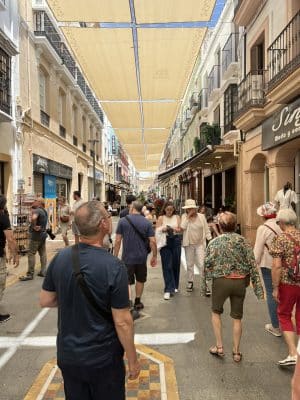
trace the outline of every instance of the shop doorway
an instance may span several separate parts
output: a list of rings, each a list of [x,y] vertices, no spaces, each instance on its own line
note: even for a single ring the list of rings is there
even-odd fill
[[[226,207],[230,207],[230,209],[234,212],[236,212],[235,207],[236,209],[236,168],[235,167],[229,169],[225,171],[225,197],[224,202]]]
[[[212,176],[209,176],[204,178],[204,202],[206,206],[212,208]]]
[[[214,175],[214,195],[215,193],[214,200],[214,206],[216,213],[222,206],[222,173],[218,173]]]
[[[62,196],[68,199],[68,189],[67,180],[63,179],[56,178],[56,191],[57,197],[61,197]]]

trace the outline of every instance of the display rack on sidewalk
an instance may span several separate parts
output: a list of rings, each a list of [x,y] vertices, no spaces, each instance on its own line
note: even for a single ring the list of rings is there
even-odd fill
[[[34,194],[26,194],[20,189],[18,193],[14,195],[12,222],[14,234],[14,236],[17,242],[19,253],[23,254],[28,251],[29,239],[29,230],[31,211],[32,204],[35,198]]]

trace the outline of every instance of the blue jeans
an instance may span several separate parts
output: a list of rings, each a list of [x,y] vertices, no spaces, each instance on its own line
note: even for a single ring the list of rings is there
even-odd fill
[[[272,325],[275,328],[279,328],[279,323],[277,313],[277,304],[273,298],[272,291],[273,291],[272,284],[271,269],[264,267],[261,268],[261,269],[265,287],[266,291],[268,310]]]
[[[179,284],[180,271],[181,255],[181,237],[176,235],[171,238],[167,238],[167,245],[160,250],[161,259],[162,263],[162,268],[165,285],[164,292],[173,293],[178,288]]]

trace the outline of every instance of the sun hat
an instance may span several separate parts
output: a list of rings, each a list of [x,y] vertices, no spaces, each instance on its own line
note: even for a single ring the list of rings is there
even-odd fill
[[[198,205],[197,207],[195,200],[191,199],[187,199],[185,202],[185,206],[182,207],[182,209],[190,209],[197,208],[198,210]]]
[[[268,202],[264,204],[257,208],[257,214],[262,217],[268,218],[273,217],[275,217],[277,212],[275,205],[271,202]]]

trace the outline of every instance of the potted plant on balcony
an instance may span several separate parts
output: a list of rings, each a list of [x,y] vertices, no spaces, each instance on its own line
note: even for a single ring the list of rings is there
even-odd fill
[[[193,143],[194,145],[195,153],[198,153],[200,150],[201,146],[201,142],[199,137],[197,135],[194,139],[194,143]]]
[[[215,124],[208,124],[201,126],[200,133],[201,131],[201,137],[205,140],[206,144],[211,145],[215,145],[220,144],[221,132],[219,125],[214,123]]]

